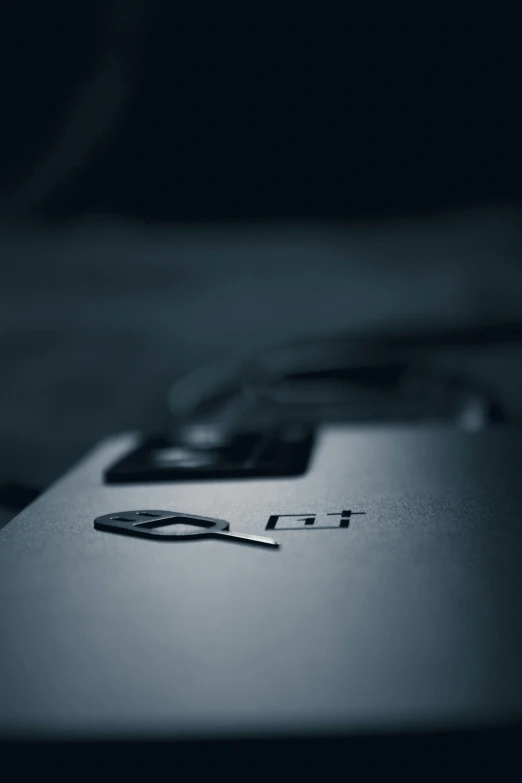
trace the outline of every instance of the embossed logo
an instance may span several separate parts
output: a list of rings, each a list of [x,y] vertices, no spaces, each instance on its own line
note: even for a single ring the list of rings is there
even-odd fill
[[[367,512],[359,511],[343,510],[339,512],[328,513],[290,514],[271,515],[265,529],[268,530],[307,530],[348,528],[352,517],[356,515],[363,515]]]

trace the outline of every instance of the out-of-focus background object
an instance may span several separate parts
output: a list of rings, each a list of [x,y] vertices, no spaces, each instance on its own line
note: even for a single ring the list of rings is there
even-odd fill
[[[105,434],[123,429],[158,428],[165,424],[169,386],[178,376],[225,354],[304,336],[319,336],[337,330],[358,335],[396,330],[411,334],[475,328],[477,343],[426,344],[426,359],[496,390],[514,422],[522,409],[522,368],[519,323],[522,315],[521,132],[517,98],[520,68],[516,24],[500,11],[461,15],[419,8],[401,15],[395,7],[298,7],[169,3],[164,0],[79,0],[75,3],[31,1],[1,9],[0,52],[4,77],[2,104],[0,263],[0,480],[46,485]],[[490,326],[512,324],[499,341],[492,340]]]

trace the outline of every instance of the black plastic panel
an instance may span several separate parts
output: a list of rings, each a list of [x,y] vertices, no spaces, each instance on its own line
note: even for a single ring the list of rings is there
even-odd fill
[[[305,472],[313,444],[313,433],[312,428],[294,424],[290,424],[285,427],[267,432],[252,432],[240,433],[226,446],[219,448],[193,448],[175,445],[163,438],[149,439],[111,466],[105,473],[105,480],[110,483],[161,481],[179,481],[226,478],[296,476]]]

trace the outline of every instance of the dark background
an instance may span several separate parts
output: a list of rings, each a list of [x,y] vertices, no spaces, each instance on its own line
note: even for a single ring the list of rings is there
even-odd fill
[[[2,5],[0,31],[2,74],[0,269],[0,478],[47,485],[104,434],[163,422],[168,384],[182,373],[224,353],[295,336],[341,329],[354,333],[399,328],[412,331],[518,321],[522,302],[520,63],[518,25],[501,7],[465,9],[377,4],[170,3],[165,0],[79,0],[73,3],[27,1]],[[516,420],[522,399],[520,349],[511,344],[446,352],[438,359],[498,386]]]
[[[153,220],[366,217],[514,201],[520,198],[521,176],[519,97],[520,71],[518,23],[502,7],[477,8],[390,4],[323,3],[319,4],[172,3],[165,0],[51,0],[47,3],[27,0],[4,5],[0,49],[3,60],[3,180],[5,188],[18,188],[19,198],[47,199],[58,213],[100,212]],[[42,164],[55,149],[54,170],[48,169],[44,188]]]

